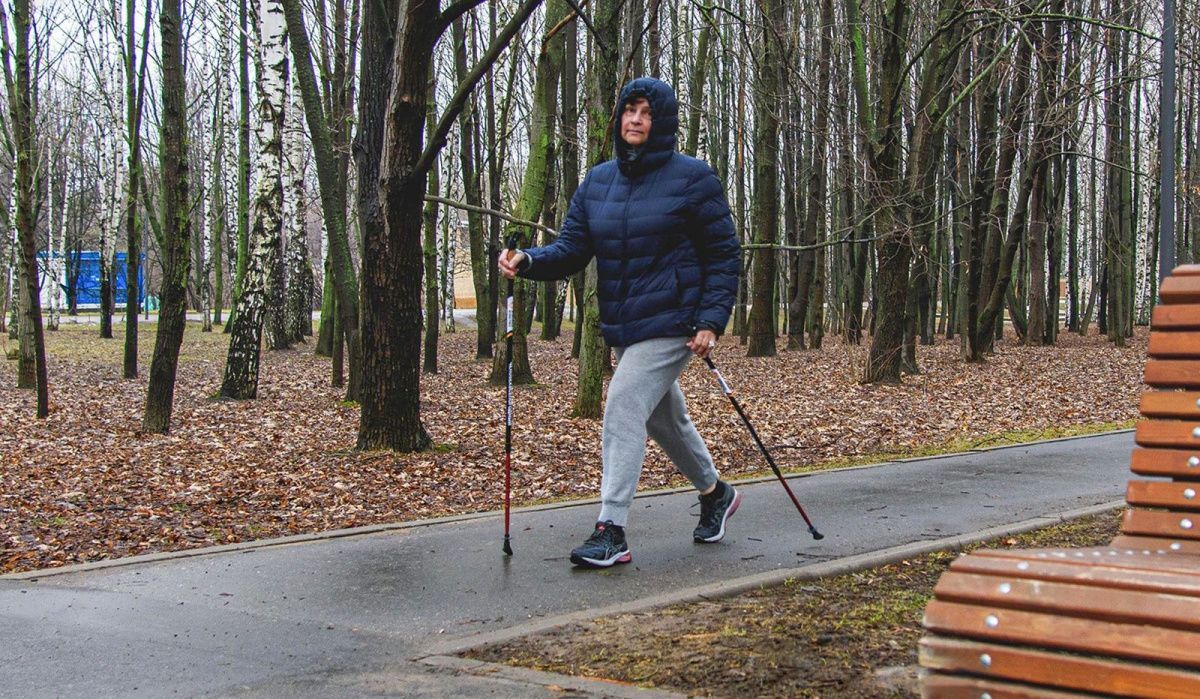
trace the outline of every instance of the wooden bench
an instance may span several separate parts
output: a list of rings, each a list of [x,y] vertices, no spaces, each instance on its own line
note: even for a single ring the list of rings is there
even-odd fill
[[[1143,395],[1131,467],[1132,473],[1164,480],[1130,480],[1120,534],[1106,548],[981,551],[959,557],[939,581],[924,616],[925,635],[919,645],[924,697],[1074,697],[1086,695],[1200,698],[1200,339],[1200,264],[1177,267],[1161,287],[1162,304],[1154,310],[1144,382],[1152,389]]]

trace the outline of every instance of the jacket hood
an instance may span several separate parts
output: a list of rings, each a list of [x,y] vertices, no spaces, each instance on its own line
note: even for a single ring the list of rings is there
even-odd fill
[[[667,83],[652,77],[641,77],[633,80],[623,87],[617,102],[614,118],[613,133],[616,159],[622,172],[628,176],[639,174],[659,167],[671,157],[677,145],[678,105],[674,91]],[[638,98],[648,99],[652,112],[652,121],[650,134],[640,153],[635,158],[629,159],[630,146],[621,138],[621,118],[625,105]]]

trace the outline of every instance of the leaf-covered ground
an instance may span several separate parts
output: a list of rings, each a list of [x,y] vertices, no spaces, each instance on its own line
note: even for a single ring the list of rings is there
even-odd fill
[[[228,335],[200,333],[198,324],[189,324],[178,374],[172,432],[165,437],[139,431],[154,326],[141,325],[141,378],[121,379],[122,340],[99,340],[96,326],[67,325],[48,335],[51,415],[38,421],[33,392],[15,389],[15,361],[0,366],[0,572],[12,572],[101,559],[499,508],[501,504],[504,388],[487,385],[490,362],[475,362],[473,330],[442,337],[440,373],[422,379],[422,417],[438,449],[416,454],[354,451],[359,410],[328,384],[329,360],[314,356],[310,346],[264,354],[258,400],[239,402],[213,399],[220,383]],[[986,444],[1002,433],[1126,422],[1136,417],[1147,334],[1141,330],[1127,348],[1115,348],[1102,338],[1063,334],[1057,347],[1024,349],[1007,340],[985,365],[967,365],[958,358],[958,341],[918,348],[923,372],[898,386],[861,386],[857,380],[867,349],[828,338],[824,349],[749,360],[734,340],[724,340],[715,358],[782,468],[799,469],[845,457],[918,452],[931,446]],[[600,421],[569,418],[577,374],[568,336],[556,342],[529,341],[536,385],[515,390],[514,505],[596,494],[599,480]],[[761,471],[765,465],[738,418],[702,363],[695,361],[681,379],[693,418],[726,477]],[[652,448],[641,482],[643,488],[682,483],[661,453]]]

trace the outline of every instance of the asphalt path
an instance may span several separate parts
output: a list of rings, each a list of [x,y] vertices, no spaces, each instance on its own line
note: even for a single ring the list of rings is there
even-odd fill
[[[699,509],[693,492],[654,493],[637,500],[627,529],[634,562],[605,571],[576,570],[568,563],[568,551],[588,535],[599,506],[592,502],[515,512],[511,560],[501,554],[502,520],[495,514],[299,541],[270,542],[199,555],[158,557],[131,563],[0,578],[0,696],[563,696],[559,691],[499,677],[488,678],[436,668],[412,659],[503,632],[648,598],[664,599],[697,586],[823,564],[916,542],[934,541],[1121,499],[1127,479],[1132,433],[1125,432],[794,477],[790,483],[825,538],[815,542],[777,481],[740,484],[744,499],[723,543],[695,545],[690,537]]]

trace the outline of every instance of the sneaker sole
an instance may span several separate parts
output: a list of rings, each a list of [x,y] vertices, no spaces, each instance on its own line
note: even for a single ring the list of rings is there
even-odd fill
[[[715,536],[708,538],[694,537],[695,543],[716,543],[722,540],[725,535],[725,529],[727,521],[736,511],[740,504],[742,496],[740,492],[735,490],[735,495],[733,501],[722,518],[720,530]]]
[[[628,563],[632,561],[631,551],[627,550],[607,559],[595,559],[589,558],[572,553],[569,560],[576,565],[585,567],[602,568],[610,567],[619,563]]]

